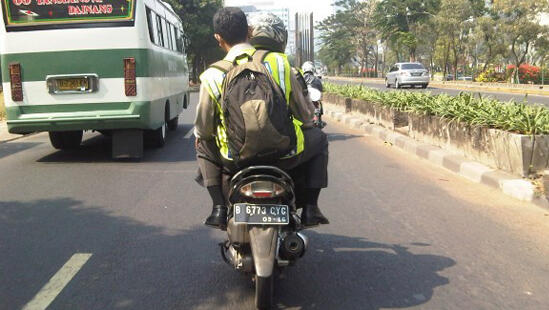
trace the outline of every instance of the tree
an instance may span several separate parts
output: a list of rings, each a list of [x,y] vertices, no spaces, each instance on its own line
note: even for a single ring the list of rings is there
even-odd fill
[[[334,14],[322,21],[317,27],[321,34],[322,45],[319,55],[322,61],[327,64],[336,67],[339,71],[343,65],[353,61],[359,64],[361,70],[368,67],[370,57],[375,60],[371,62],[377,73],[377,40],[371,17],[375,9],[376,2],[373,0],[362,1],[354,0],[340,0],[335,3],[340,9]]]
[[[340,72],[343,66],[351,61],[353,54],[353,33],[349,31],[346,22],[347,13],[344,11],[339,11],[320,22],[317,28],[321,33],[320,37],[322,44],[319,53],[320,60],[331,68],[335,69],[336,73]]]
[[[475,46],[475,65],[480,62],[484,63],[481,72],[485,72],[489,67],[492,64],[500,57],[504,55],[507,49],[503,38],[500,34],[499,24],[493,16],[485,15],[477,18],[473,31],[473,39]]]
[[[452,65],[455,79],[457,77],[458,65],[460,60],[466,60],[463,58],[469,33],[472,26],[473,16],[473,12],[471,4],[469,0],[442,0],[440,10],[437,15],[436,20],[442,36],[443,34],[445,41],[445,48],[451,52],[453,64]]]
[[[216,11],[223,6],[223,0],[167,0],[172,6],[177,14],[181,17],[183,24],[185,42],[188,61],[191,65],[191,80],[196,82],[200,73],[206,69],[208,65],[224,57],[222,52],[213,36],[213,17]]]
[[[357,53],[357,57],[360,63],[360,68],[361,72],[368,71],[369,67],[373,68],[376,76],[378,71],[377,65],[378,63],[378,49],[377,42],[378,40],[376,30],[373,21],[373,17],[377,4],[376,0],[353,1],[338,1],[339,5],[344,7],[347,13],[347,23],[350,29],[349,30],[356,34],[353,38],[353,44],[355,47]]]
[[[543,39],[549,35],[549,27],[539,24],[539,17],[542,12],[546,12],[549,8],[549,0],[494,0],[493,10],[498,17],[500,32],[509,48],[509,52],[514,64],[514,68],[511,80],[515,83],[520,83],[519,73],[519,69],[522,64],[526,62],[526,58],[529,52],[538,45],[545,43]]]
[[[375,25],[383,39],[390,42],[391,46],[398,48],[405,46],[408,50],[409,57],[410,61],[416,61],[416,51],[418,46],[420,33],[417,32],[417,27],[432,18],[438,12],[440,5],[440,0],[381,0],[378,4],[374,15]],[[400,56],[400,51],[397,51],[397,55]]]
[[[430,20],[417,26],[418,33],[423,33],[419,38],[419,45],[417,51],[417,57],[422,59],[422,56],[425,56],[425,62],[428,62],[428,66],[432,75],[434,71],[436,50],[437,50],[437,41],[439,40],[440,32],[434,19]]]

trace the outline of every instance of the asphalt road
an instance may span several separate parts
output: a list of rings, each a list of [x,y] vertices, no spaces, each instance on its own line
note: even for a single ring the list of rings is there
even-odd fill
[[[60,152],[52,149],[44,133],[0,145],[0,309],[20,309],[31,301],[38,304],[52,300],[49,309],[253,309],[253,287],[250,280],[222,263],[217,245],[225,235],[200,225],[209,211],[208,194],[193,182],[196,165],[192,139],[189,134],[193,111],[186,111],[177,131],[171,135],[164,149],[147,150],[142,162],[118,162],[110,160],[109,139],[89,133],[80,151]],[[549,309],[547,294],[549,290],[549,211],[515,201],[494,190],[459,178],[363,134],[330,123],[327,129],[330,139],[330,187],[321,194],[321,206],[333,223],[307,232],[312,246],[305,257],[277,280],[275,297],[278,309]],[[63,281],[67,284],[57,296],[56,290]]]
[[[537,104],[544,105],[549,107],[549,96],[530,95],[526,96],[521,94],[515,94],[496,92],[479,92],[484,97],[491,97],[499,100],[503,102],[513,101],[518,102],[522,102],[524,101],[531,104]],[[439,88],[430,86],[426,89],[416,88],[411,88],[406,86],[401,89],[407,91],[428,92],[435,94],[446,94],[456,96],[463,92],[468,92],[461,90],[455,89]],[[325,78],[327,81],[338,84],[364,85],[364,86],[385,91],[395,91],[394,87],[387,89],[384,84],[370,81],[359,82],[351,81],[333,80],[335,79]],[[478,91],[473,91],[473,93],[478,94]]]

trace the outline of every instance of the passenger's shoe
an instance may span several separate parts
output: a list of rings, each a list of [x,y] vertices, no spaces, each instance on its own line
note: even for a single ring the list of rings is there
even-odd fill
[[[211,227],[217,228],[222,230],[226,230],[227,224],[227,207],[222,205],[217,205],[213,207],[211,215],[207,218],[204,224]]]
[[[329,224],[329,220],[322,214],[318,206],[316,205],[308,205],[304,206],[303,211],[301,215],[301,221],[302,225],[306,227],[310,227],[315,226],[321,224]]]

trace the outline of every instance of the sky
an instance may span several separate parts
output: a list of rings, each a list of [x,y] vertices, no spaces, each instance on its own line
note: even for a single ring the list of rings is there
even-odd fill
[[[298,12],[308,13],[312,11],[314,13],[316,21],[319,21],[327,17],[333,13],[333,8],[331,4],[334,0],[225,0],[225,6],[233,6],[254,5],[259,7],[264,6],[275,6],[279,8],[289,8],[291,14]],[[314,6],[314,10],[310,9]]]

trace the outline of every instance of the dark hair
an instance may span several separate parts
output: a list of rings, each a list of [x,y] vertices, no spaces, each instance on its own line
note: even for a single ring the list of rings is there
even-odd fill
[[[248,25],[246,16],[241,9],[234,7],[224,7],[217,11],[213,19],[214,33],[219,34],[228,44],[233,45],[240,43],[246,42],[248,35]]]

